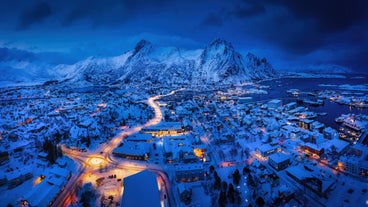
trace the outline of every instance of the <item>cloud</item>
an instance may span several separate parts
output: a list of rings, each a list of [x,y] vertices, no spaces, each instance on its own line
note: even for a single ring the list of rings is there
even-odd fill
[[[17,29],[18,29],[22,30],[27,29],[32,25],[43,21],[52,14],[51,8],[50,5],[44,2],[40,2],[42,3],[38,3],[29,8],[26,8],[21,14],[19,18],[19,23],[18,21]]]
[[[35,54],[31,52],[24,50],[22,50],[15,48],[0,47],[0,62],[13,61],[31,61],[35,59]]]
[[[297,18],[303,20],[311,19],[315,21],[316,25],[318,25],[320,29],[326,32],[333,32],[342,31],[354,25],[363,21],[367,20],[368,16],[368,1],[364,0],[354,0],[350,1],[340,0],[326,0],[322,1],[318,0],[300,0],[296,1],[292,0],[270,0],[266,2],[268,2],[285,7]]]
[[[69,51],[71,47],[80,44],[90,45],[83,52],[89,55],[100,54],[115,54],[130,45],[123,39],[139,37],[143,34],[152,38],[156,35],[164,38],[153,38],[152,43],[157,39],[160,44],[177,46],[182,45],[189,48],[206,45],[208,41],[217,37],[222,37],[232,42],[238,48],[244,51],[249,50],[270,50],[269,54],[281,58],[311,61],[323,61],[327,56],[329,61],[357,67],[362,64],[366,64],[364,55],[368,46],[368,1],[364,0],[263,0],[230,0],[226,1],[218,0],[149,0],[65,0],[61,1],[43,0],[9,0],[0,7],[0,35],[5,42],[13,41],[26,48],[34,46],[41,48],[32,51]],[[168,37],[191,40],[184,43]]]
[[[244,1],[242,2],[234,8],[229,11],[228,10],[228,15],[232,15],[238,18],[245,18],[254,16],[259,15],[265,12],[265,6],[260,2],[262,1],[254,0],[247,0],[249,1]]]
[[[223,25],[223,21],[220,15],[213,13],[209,13],[202,22],[202,25],[205,26],[221,26]]]
[[[141,15],[148,17],[148,15],[156,11],[161,9],[165,9],[165,5],[167,5],[169,1],[165,0],[153,0],[149,1],[139,0],[123,0],[125,1],[117,0],[107,0],[103,1],[97,0],[76,0],[71,3],[72,6],[64,8],[65,12],[64,17],[62,23],[63,26],[69,26],[75,23],[75,22],[84,20],[90,23],[94,26],[107,26],[112,25],[121,24],[129,20]]]

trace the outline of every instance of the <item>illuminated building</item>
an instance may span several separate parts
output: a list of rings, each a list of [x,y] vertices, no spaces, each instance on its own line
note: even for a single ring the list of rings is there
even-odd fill
[[[153,136],[165,136],[176,135],[184,132],[184,129],[181,123],[179,122],[162,122],[157,125],[148,126],[148,127],[142,129],[142,132],[146,134],[150,134]]]
[[[286,155],[282,153],[277,153],[270,155],[268,161],[269,165],[275,169],[279,171],[280,170],[282,170],[286,168],[290,165],[290,160],[289,156]]]
[[[278,146],[280,145],[263,144],[265,145],[262,145],[256,148],[256,151],[262,155],[264,157],[266,157],[272,154],[280,151],[282,149]]]
[[[150,144],[151,143],[142,142],[144,143],[130,142],[124,142],[122,146],[118,147],[113,150],[113,155],[124,158],[128,159],[137,160],[148,160],[150,153],[150,148],[149,150]]]
[[[175,166],[175,169],[176,181],[181,182],[192,182],[205,179],[204,178],[204,167],[202,163],[195,163],[191,164],[180,164]]]

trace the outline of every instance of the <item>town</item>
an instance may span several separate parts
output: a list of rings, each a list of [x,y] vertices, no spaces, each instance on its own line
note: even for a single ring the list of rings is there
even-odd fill
[[[0,88],[1,105],[0,142],[0,197],[6,206],[121,206],[307,206],[368,206],[367,192],[368,162],[368,117],[366,109],[368,97],[365,91],[347,93],[323,90],[306,94],[310,99],[300,99],[302,91],[295,89],[280,92],[291,98],[266,99],[270,86],[252,83],[240,85],[204,85],[200,86],[182,85],[164,86],[136,85],[75,88],[66,86],[62,87],[57,83],[48,82],[42,85]],[[318,117],[327,115],[315,112],[310,105],[316,107],[326,102],[336,102],[344,107],[360,107],[362,114],[342,114],[338,117],[332,117],[339,128],[334,128],[318,121]],[[254,96],[265,96],[263,100],[255,100]],[[145,195],[143,200],[139,195]]]

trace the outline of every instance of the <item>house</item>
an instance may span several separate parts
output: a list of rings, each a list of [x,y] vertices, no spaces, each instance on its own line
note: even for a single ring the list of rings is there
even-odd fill
[[[282,170],[286,168],[290,165],[290,160],[289,156],[286,155],[282,153],[275,153],[271,155],[270,154],[268,161],[269,165],[275,169],[279,171],[280,170]]]
[[[342,171],[350,173],[350,174],[364,176],[368,176],[368,147],[360,145],[354,145],[354,147],[351,147],[344,155],[339,158],[338,164],[338,168]]]
[[[300,119],[299,122],[299,127],[304,128],[302,129],[310,130],[313,122],[313,120],[307,119]]]
[[[256,148],[256,151],[262,155],[264,157],[266,157],[272,154],[280,151],[282,149],[278,146],[280,145],[263,144],[265,145],[262,145]]]
[[[337,131],[334,129],[330,127],[327,127],[323,130],[323,134],[326,139],[338,139],[339,135]]]
[[[270,101],[267,103],[267,105],[268,109],[272,109],[275,110],[282,106],[282,101],[280,100],[275,99]]]
[[[284,104],[284,108],[286,111],[290,111],[291,110],[296,109],[297,105],[297,103],[295,102],[291,102],[289,103],[285,105]]]
[[[311,126],[311,130],[318,131],[316,132],[323,133],[324,131],[325,125],[320,122],[316,121],[314,121]]]
[[[253,100],[253,98],[251,97],[239,97],[238,99],[238,103],[241,104],[247,104],[252,102]]]
[[[293,179],[298,183],[303,186],[305,187],[305,192],[312,192],[322,197],[326,197],[329,191],[332,189],[336,182],[336,180],[334,179],[329,171],[324,171],[322,174],[318,168],[309,166],[297,165],[298,166],[293,166],[286,169],[286,174]]]
[[[127,141],[132,142],[153,142],[153,138],[151,134],[146,134],[136,133],[138,134],[134,134],[126,138]]]
[[[324,149],[323,146],[321,146],[311,143],[307,143],[300,145],[300,146],[303,151],[304,149],[304,153],[308,156],[313,156],[317,158],[318,158],[324,153]]]
[[[16,170],[12,171],[5,174],[7,181],[8,185],[8,189],[11,189],[21,184],[25,181],[33,177],[33,174],[31,168],[22,168],[24,169]]]
[[[185,131],[180,122],[160,122],[159,124],[147,127],[142,129],[142,132],[146,134],[150,134],[153,136],[167,136],[176,135],[184,132]]]
[[[55,167],[44,173],[45,179],[34,188],[30,191],[24,196],[25,200],[31,205],[29,206],[37,207],[41,207],[48,206],[52,205],[52,204],[59,193],[63,190],[67,182],[71,175],[69,171],[61,168]]]
[[[155,174],[148,170],[144,170],[136,174],[126,177],[123,182],[124,188],[122,198],[121,207],[144,207],[148,206],[153,207],[161,207],[160,200],[160,193],[158,187],[157,178]]]
[[[193,163],[189,164],[180,164],[175,166],[175,171],[176,181],[179,182],[193,182],[204,179],[204,167],[202,163]]]
[[[137,160],[148,160],[150,153],[150,147],[149,143],[143,142],[145,143],[129,142],[124,142],[122,146],[118,147],[113,150],[113,155],[124,158],[128,159]]]

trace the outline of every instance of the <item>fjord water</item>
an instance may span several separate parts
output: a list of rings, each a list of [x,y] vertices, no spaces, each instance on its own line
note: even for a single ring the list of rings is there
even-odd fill
[[[346,78],[282,78],[274,80],[266,81],[261,82],[261,85],[271,86],[267,91],[269,93],[266,95],[253,95],[254,100],[258,101],[274,99],[281,99],[284,104],[297,100],[297,97],[294,97],[286,92],[287,90],[292,89],[298,89],[302,92],[310,92],[328,90],[332,90],[340,92],[348,92],[363,93],[367,95],[367,91],[351,91],[339,88],[339,85],[347,84],[354,85],[363,85],[368,84],[368,75],[346,75],[345,74]],[[338,126],[334,120],[342,114],[346,114],[350,113],[357,114],[363,114],[368,115],[368,108],[361,108],[351,107],[347,105],[342,105],[331,101],[326,99],[323,106],[316,106],[304,105],[311,111],[318,113],[326,112],[328,116],[319,116],[315,119],[337,130]],[[316,97],[309,96],[302,93],[299,98],[315,99]],[[321,83],[325,86],[320,86]]]

